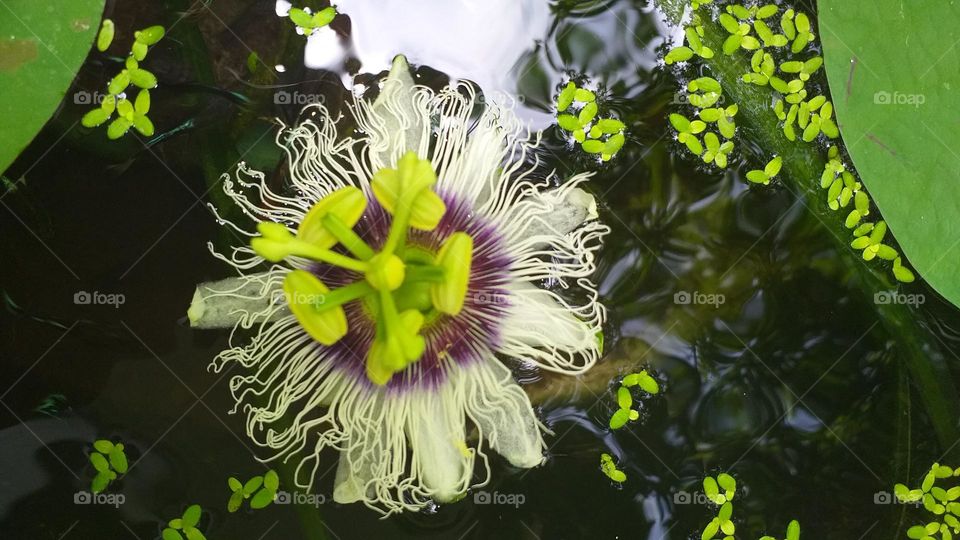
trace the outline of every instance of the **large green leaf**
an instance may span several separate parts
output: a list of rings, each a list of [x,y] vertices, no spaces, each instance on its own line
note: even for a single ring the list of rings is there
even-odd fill
[[[913,267],[942,295],[960,307],[960,191],[960,27],[960,2],[881,0],[819,0],[820,32],[830,86],[842,135],[857,169]]]
[[[99,28],[105,0],[0,0],[0,119],[0,172],[4,171],[32,140],[56,110],[86,57]]]

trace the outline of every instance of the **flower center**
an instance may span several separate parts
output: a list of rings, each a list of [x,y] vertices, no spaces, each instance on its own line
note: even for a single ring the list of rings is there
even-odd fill
[[[374,315],[377,333],[366,358],[367,377],[376,384],[385,385],[393,375],[420,359],[426,347],[421,331],[425,318],[440,314],[455,316],[462,310],[468,288],[473,250],[473,238],[465,232],[453,232],[434,255],[408,243],[409,229],[430,231],[437,227],[447,209],[443,201],[432,189],[437,179],[431,163],[410,151],[398,161],[396,169],[385,168],[377,172],[371,181],[373,196],[392,217],[387,239],[378,253],[352,229],[365,212],[367,201],[361,189],[350,186],[334,191],[316,203],[305,216],[295,235],[279,223],[263,222],[257,226],[261,236],[251,239],[251,246],[258,255],[271,262],[278,262],[289,257],[301,257],[339,267],[358,274],[357,280],[332,291],[312,273],[302,270],[291,270],[285,278],[283,286],[290,309],[306,332],[317,341],[328,346],[340,340],[348,331],[347,319],[342,305],[362,299]],[[341,251],[331,250],[338,245],[343,246]]]

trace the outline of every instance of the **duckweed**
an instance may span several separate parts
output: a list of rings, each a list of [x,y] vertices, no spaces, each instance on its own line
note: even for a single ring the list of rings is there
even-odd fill
[[[557,125],[563,130],[570,133],[575,143],[580,144],[583,151],[589,154],[598,155],[602,161],[608,161],[621,150],[626,141],[625,134],[626,124],[619,119],[600,117],[596,93],[591,90],[577,86],[573,81],[569,81],[558,94],[555,104],[557,111]]]

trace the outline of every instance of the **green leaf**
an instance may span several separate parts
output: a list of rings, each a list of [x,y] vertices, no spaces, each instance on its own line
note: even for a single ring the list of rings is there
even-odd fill
[[[146,58],[148,51],[148,46],[142,42],[136,41],[131,45],[131,53],[133,58],[138,61],[142,61]]]
[[[124,91],[130,85],[130,74],[128,70],[124,70],[112,78],[108,85],[108,92],[111,94],[118,94]]]
[[[565,112],[573,102],[577,89],[576,85],[572,81],[567,83],[567,84],[559,94],[557,100],[557,108],[558,112]]]
[[[716,535],[720,528],[720,522],[717,518],[713,518],[708,524],[705,528],[701,535],[701,540],[709,540],[713,539]]]
[[[732,499],[733,495],[736,490],[736,480],[730,475],[726,473],[722,473],[717,476],[717,482],[721,488],[725,491],[725,495],[728,499]]]
[[[144,89],[148,89],[156,87],[158,83],[156,77],[150,72],[144,69],[137,68],[129,70],[129,74],[130,82],[139,87]]]
[[[139,114],[145,115],[149,112],[151,103],[150,92],[145,89],[139,92],[135,100],[134,107],[134,111]]]
[[[578,118],[581,125],[585,125],[591,122],[596,116],[598,109],[598,105],[594,102],[590,102],[585,105],[580,111]]]
[[[279,478],[277,473],[273,470],[269,470],[264,476],[264,480],[263,484],[265,488],[272,491],[276,491],[279,487]]]
[[[176,530],[172,528],[165,528],[162,533],[162,540],[184,540],[182,535]]]
[[[764,184],[768,184],[770,179],[763,170],[752,170],[747,172],[746,177],[749,181],[753,183]]]
[[[655,378],[654,378],[645,371],[638,374],[640,375],[638,384],[642,390],[650,394],[658,394],[660,389],[659,390],[659,385]]]
[[[633,405],[633,400],[629,390],[625,387],[620,387],[617,392],[617,398],[618,406],[622,409],[628,409]]]
[[[787,530],[787,540],[800,540],[800,526],[798,520],[792,520],[789,524]]]
[[[249,496],[253,494],[263,483],[263,478],[264,477],[260,476],[253,477],[245,483],[242,490],[245,496]]]
[[[97,108],[89,111],[82,117],[81,124],[85,127],[90,128],[99,126],[106,122],[110,117],[110,113],[101,108]]]
[[[115,27],[114,22],[110,19],[104,19],[102,23],[100,31],[97,37],[96,47],[100,52],[104,52],[110,47],[115,35]]]
[[[108,126],[107,135],[109,139],[114,140],[118,139],[126,133],[132,125],[131,121],[124,118],[117,118]]]
[[[103,471],[95,475],[91,483],[91,492],[96,493],[103,492],[109,484],[111,480],[110,476],[107,471]]]
[[[195,528],[193,528],[184,530],[187,540],[206,540],[206,538],[200,530]]]
[[[254,509],[260,509],[265,507],[272,503],[276,494],[274,490],[263,488],[256,493],[252,498],[249,506]]]
[[[182,527],[185,529],[195,527],[199,521],[201,516],[202,510],[199,505],[194,504],[188,507],[184,512],[182,518]]]
[[[120,474],[125,474],[128,469],[128,464],[126,456],[123,450],[123,445],[115,445],[109,454],[109,462],[114,471]]]
[[[94,449],[98,452],[105,454],[109,454],[115,444],[108,440],[96,440],[93,444]]]
[[[165,36],[165,30],[163,26],[155,25],[136,32],[135,33],[135,37],[136,41],[148,46],[153,45],[160,41]]]
[[[574,116],[570,114],[560,114],[557,118],[557,122],[560,127],[567,131],[571,131],[572,132],[580,129],[581,127],[579,120]]]
[[[291,8],[287,14],[293,23],[300,27],[309,29],[313,27],[313,17],[302,9],[296,8]]]
[[[59,106],[90,50],[99,29],[105,0],[76,0],[54,4],[32,0],[4,0],[0,17],[0,119],[0,172],[4,172],[36,135]]]
[[[823,47],[827,76],[834,93],[834,115],[846,141],[863,140],[847,148],[863,181],[913,267],[945,298],[960,307],[960,281],[954,277],[960,262],[960,249],[944,249],[960,237],[960,195],[950,175],[943,174],[945,164],[956,164],[955,125],[944,111],[960,110],[960,95],[950,88],[960,68],[960,48],[944,46],[960,40],[960,26],[943,22],[960,20],[960,4],[940,3],[936,9],[906,9],[893,26],[884,14],[901,13],[899,0],[824,0],[818,5],[821,23]],[[856,69],[851,71],[851,61],[856,61]]]
[[[620,409],[614,413],[609,422],[609,427],[614,430],[618,429],[622,427],[629,421],[630,413],[630,409]]]
[[[150,137],[154,135],[155,131],[154,125],[148,117],[141,115],[136,115],[132,122],[134,128],[145,137]]]
[[[312,17],[312,27],[319,28],[328,25],[335,17],[337,13],[335,8],[331,6],[323,9],[316,13]]]
[[[228,511],[232,513],[237,511],[241,507],[244,497],[242,491],[238,490],[233,492],[230,498],[229,498],[227,507]]]
[[[109,465],[107,460],[104,455],[96,452],[90,454],[89,459],[94,468],[99,472],[103,472],[109,470]]]
[[[593,154],[597,154],[602,152],[604,148],[604,144],[601,140],[592,139],[591,140],[587,140],[582,143],[582,147],[585,152]]]

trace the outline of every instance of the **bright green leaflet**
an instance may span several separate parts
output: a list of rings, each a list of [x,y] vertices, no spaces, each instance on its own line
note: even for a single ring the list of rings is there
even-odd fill
[[[941,294],[960,307],[960,283],[955,276],[960,263],[960,191],[956,187],[956,172],[960,164],[960,151],[956,147],[956,121],[951,112],[960,110],[960,96],[955,79],[960,69],[960,47],[953,46],[960,38],[960,5],[948,3],[932,5],[905,5],[899,0],[822,0],[819,4],[820,27],[826,67],[838,121],[849,152],[858,172],[913,267]]]
[[[46,2],[31,0],[5,0],[0,6],[0,117],[4,118],[0,126],[0,171],[5,171],[14,160],[28,145],[59,106],[88,53],[99,30],[105,0],[73,0],[69,2],[57,2],[55,8]]]

